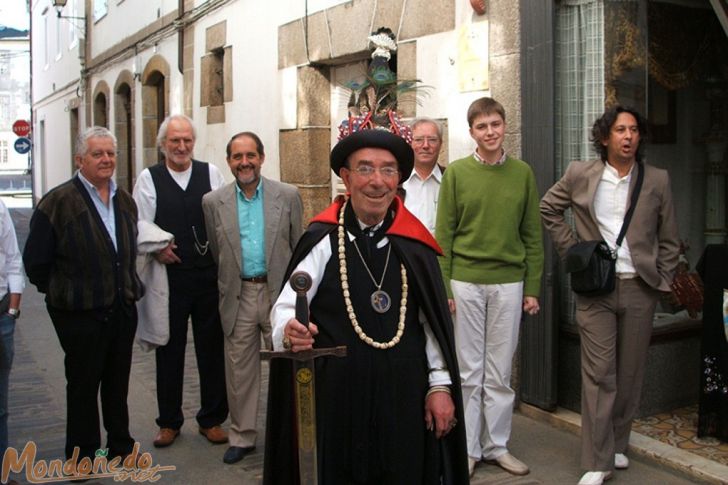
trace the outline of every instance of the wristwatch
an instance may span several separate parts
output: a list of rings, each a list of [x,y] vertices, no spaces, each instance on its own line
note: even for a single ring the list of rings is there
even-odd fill
[[[20,310],[16,308],[9,308],[7,311],[8,315],[9,315],[14,319],[18,319],[20,315]]]

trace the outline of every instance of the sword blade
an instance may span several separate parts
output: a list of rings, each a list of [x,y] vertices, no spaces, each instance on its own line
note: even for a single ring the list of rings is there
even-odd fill
[[[295,398],[297,432],[298,440],[299,475],[301,485],[318,485],[317,470],[315,389],[314,366],[313,359],[306,361],[294,361]]]

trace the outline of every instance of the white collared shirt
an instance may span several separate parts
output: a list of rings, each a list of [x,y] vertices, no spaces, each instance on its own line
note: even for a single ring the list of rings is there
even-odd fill
[[[8,293],[16,293],[21,294],[25,286],[25,278],[23,273],[21,253],[20,253],[12,220],[8,210],[4,203],[0,200],[0,298],[2,298]]]
[[[434,236],[439,192],[442,176],[442,170],[436,163],[435,166],[429,175],[424,180],[420,177],[416,170],[413,170],[409,178],[402,184],[406,192],[405,201],[405,207],[422,222],[422,223]]]
[[[622,226],[627,209],[628,203],[630,182],[634,169],[634,164],[627,175],[620,178],[616,169],[606,162],[605,167],[597,187],[594,199],[594,209],[599,230],[603,238],[613,250],[616,246],[616,241]],[[636,273],[627,241],[625,236],[617,253],[616,273]]]
[[[108,234],[111,239],[115,249],[117,249],[117,245],[115,219],[115,211],[113,201],[117,191],[117,185],[113,179],[109,179],[109,192],[108,203],[103,201],[98,190],[89,180],[85,178],[80,170],[77,173],[79,179],[87,191],[101,219]]]

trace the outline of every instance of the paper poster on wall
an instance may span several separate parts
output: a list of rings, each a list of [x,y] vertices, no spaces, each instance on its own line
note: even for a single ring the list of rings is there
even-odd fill
[[[489,27],[488,20],[461,26],[458,39],[458,58],[457,62],[458,76],[458,87],[460,92],[489,90],[489,63],[488,58],[489,48],[488,37]]]

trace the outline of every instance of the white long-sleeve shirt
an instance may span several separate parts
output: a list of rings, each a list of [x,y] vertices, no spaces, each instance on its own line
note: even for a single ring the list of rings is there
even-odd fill
[[[8,210],[4,203],[0,200],[0,298],[2,298],[8,293],[15,293],[22,294],[25,286],[25,279],[23,271],[21,254],[18,245],[14,226]]]

